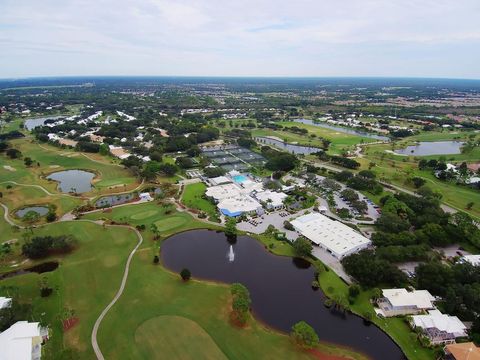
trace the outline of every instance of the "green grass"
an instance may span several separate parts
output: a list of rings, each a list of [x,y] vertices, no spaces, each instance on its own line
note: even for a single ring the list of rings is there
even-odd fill
[[[269,129],[256,129],[252,131],[252,136],[275,136],[290,143],[294,142],[302,145],[318,147],[322,147],[321,137],[331,141],[328,152],[331,154],[339,154],[346,150],[352,150],[356,144],[372,142],[377,140],[375,140],[365,137],[358,136],[323,128],[317,126],[293,122],[280,122],[277,124],[287,127],[292,127],[294,126],[308,130],[308,135],[301,135],[286,131],[276,131]],[[315,138],[310,137],[309,134],[315,134]]]
[[[418,158],[397,156],[390,154],[384,154],[385,146],[379,145],[373,145],[368,148],[364,157],[356,159],[362,164],[362,169],[368,168],[370,162],[377,164],[372,169],[377,175],[379,179],[408,189],[414,192],[415,188],[405,180],[414,177],[422,177],[427,181],[427,185],[434,190],[442,193],[442,202],[458,210],[466,212],[475,217],[480,218],[480,194],[477,190],[464,186],[455,185],[455,183],[442,181],[436,178],[431,170],[418,170]],[[475,206],[470,210],[466,210],[466,205],[473,201]]]
[[[109,159],[96,154],[88,154],[88,158],[82,154],[72,150],[62,149],[45,144],[40,144],[33,142],[28,138],[10,141],[10,144],[21,151],[24,157],[31,157],[34,161],[39,163],[41,166],[34,165],[28,168],[23,164],[23,159],[12,160],[3,155],[0,155],[0,169],[2,176],[2,181],[12,180],[20,183],[37,184],[42,186],[53,192],[57,192],[57,183],[53,181],[49,181],[43,178],[53,172],[70,169],[82,169],[94,171],[99,176],[93,181],[95,188],[91,193],[99,194],[100,193],[126,191],[138,185],[137,180],[121,167],[110,163]],[[5,170],[4,166],[12,166],[16,171],[11,171]],[[93,161],[89,158],[91,158],[97,161]]]
[[[201,328],[197,323],[189,319],[177,316],[157,316],[146,321],[137,328],[135,334],[135,342],[142,359],[163,359],[165,353],[170,354],[175,354],[174,358],[183,360],[196,359],[226,360],[227,358],[215,343],[208,333]]]
[[[205,212],[207,214],[211,217],[217,217],[217,208],[213,203],[208,200],[203,198],[206,190],[206,184],[198,182],[200,183],[190,184],[186,185],[181,200],[183,204],[190,208]]]

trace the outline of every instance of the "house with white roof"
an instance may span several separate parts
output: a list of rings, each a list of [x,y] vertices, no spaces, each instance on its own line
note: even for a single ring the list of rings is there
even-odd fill
[[[324,249],[338,259],[341,259],[368,247],[372,244],[370,240],[343,223],[333,220],[319,213],[311,213],[294,219],[291,223],[295,230],[316,245]]]
[[[233,182],[228,178],[225,176],[219,176],[217,177],[216,177],[208,179],[208,182],[213,186],[214,186],[231,183]]]
[[[216,202],[218,202],[223,199],[237,196],[241,194],[241,190],[234,184],[232,183],[229,183],[225,184],[208,187],[205,194],[206,196],[211,198]]]
[[[465,255],[460,259],[464,262],[467,262],[474,266],[480,266],[480,255]]]
[[[263,208],[261,204],[250,196],[244,194],[234,197],[230,197],[222,199],[217,205],[222,214],[232,217],[239,216],[245,213],[250,214],[255,214],[259,215],[263,214]]]
[[[438,344],[449,344],[454,343],[456,338],[461,337],[467,337],[466,326],[455,316],[451,316],[446,314],[442,314],[439,310],[430,310],[427,315],[416,315],[412,317],[411,323],[412,327],[422,329],[425,336],[429,338],[430,342],[435,345]]]
[[[48,329],[41,327],[38,322],[30,323],[27,321],[19,321],[0,334],[0,358],[3,360],[41,360],[41,348],[43,341],[48,339]]]
[[[433,303],[436,299],[426,290],[415,290],[410,292],[403,288],[397,289],[383,289],[382,291],[383,297],[377,300],[378,309],[375,309],[376,313],[384,317],[389,317],[403,315],[411,315],[420,313],[427,310],[434,309],[435,307]]]
[[[10,298],[4,297],[0,297],[0,309],[3,309],[11,307],[12,301],[12,299]]]

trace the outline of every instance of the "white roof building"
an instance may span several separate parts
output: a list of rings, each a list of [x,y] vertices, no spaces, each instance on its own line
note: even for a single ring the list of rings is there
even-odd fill
[[[211,178],[208,180],[212,186],[215,186],[229,183],[233,182],[230,179],[224,176],[219,176],[217,177]]]
[[[412,317],[412,324],[416,327],[423,329],[425,334],[428,336],[433,344],[446,343],[450,343],[455,341],[455,338],[467,336],[466,327],[456,316],[451,316],[446,314],[442,314],[439,310],[430,310],[427,315],[416,315]]]
[[[281,192],[274,192],[269,190],[265,190],[265,191],[258,192],[254,195],[256,199],[260,201],[261,202],[266,203],[267,208],[271,208],[275,209],[283,207],[283,202],[287,196],[285,193]]]
[[[12,299],[10,298],[4,297],[0,297],[0,309],[3,309],[11,307],[12,301]]]
[[[403,288],[399,289],[386,289],[382,290],[383,295],[384,296],[377,301],[378,309],[375,309],[376,313],[385,317],[417,314],[429,309],[434,309],[435,307],[433,303],[435,299],[427,290],[415,290],[410,292]]]
[[[233,183],[229,183],[229,184],[218,185],[216,186],[208,187],[206,191],[206,196],[211,197],[217,202],[223,199],[224,199],[237,196],[241,194],[241,190],[234,184]]]
[[[480,255],[464,255],[462,258],[462,260],[471,264],[474,266],[480,266]]]
[[[339,259],[359,251],[368,247],[371,243],[371,241],[351,228],[340,222],[332,220],[322,214],[316,213],[311,213],[295,219],[291,222],[296,231],[300,233],[314,243],[323,248]]]
[[[226,198],[221,200],[217,205],[219,209],[224,215],[231,216],[238,216],[244,213],[250,213],[254,212],[258,213],[262,213],[262,205],[257,201],[251,197],[243,194],[238,196]]]
[[[39,360],[41,357],[41,345],[43,338],[48,336],[48,330],[41,328],[38,322],[30,323],[27,321],[19,321],[0,334],[0,358],[3,360]]]

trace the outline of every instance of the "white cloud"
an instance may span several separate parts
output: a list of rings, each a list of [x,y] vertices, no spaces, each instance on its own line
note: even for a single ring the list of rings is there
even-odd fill
[[[0,57],[0,76],[110,74],[181,75],[330,75],[453,76],[480,77],[480,70],[472,59],[480,60],[480,28],[478,24],[479,0],[362,0],[244,0],[240,1],[204,0],[21,0],[1,0],[0,5],[0,46],[6,50]]]

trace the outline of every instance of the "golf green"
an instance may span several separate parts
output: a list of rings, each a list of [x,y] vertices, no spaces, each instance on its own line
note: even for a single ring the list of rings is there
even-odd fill
[[[156,221],[155,224],[159,231],[165,231],[182,226],[183,225],[188,221],[185,217],[177,216],[173,216],[171,217],[166,218]]]
[[[207,332],[195,322],[189,319],[178,316],[159,316],[150,319],[141,324],[137,329],[135,333],[135,342],[139,351],[143,358],[154,359],[160,359],[164,358],[165,354],[175,355],[175,358],[185,360],[192,359],[228,359],[218,347]]]
[[[130,218],[134,220],[143,220],[158,214],[159,211],[157,210],[149,210],[147,211],[142,212],[132,215]]]

